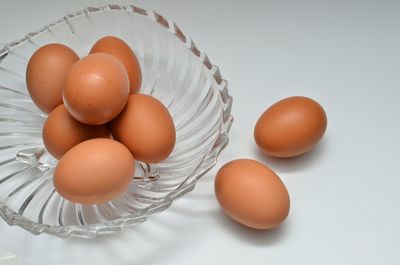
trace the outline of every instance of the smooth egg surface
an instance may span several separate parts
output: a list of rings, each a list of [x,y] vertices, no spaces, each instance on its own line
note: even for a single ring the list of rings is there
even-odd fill
[[[130,83],[130,93],[135,93],[139,91],[141,86],[142,80],[142,75],[140,65],[138,59],[133,51],[126,42],[119,38],[112,36],[106,36],[97,41],[90,50],[90,54],[95,53],[106,53],[115,56],[124,66],[128,74]]]
[[[45,113],[49,113],[56,107],[62,103],[62,86],[67,73],[72,65],[79,60],[78,55],[70,48],[62,44],[52,43],[41,47],[32,55],[28,63],[26,73],[26,82],[28,91],[34,103]]]
[[[83,123],[93,125],[103,124],[115,118],[123,109],[127,101],[129,93],[129,81],[127,73],[121,62],[111,55],[103,53],[96,53],[87,56],[75,63],[70,69],[65,79],[62,93],[65,106],[69,112],[74,118]]]
[[[158,100],[152,96],[141,94],[131,94],[129,98],[126,106],[119,116],[111,122],[111,126],[112,136],[117,140],[124,144],[132,153],[134,157],[138,160],[149,163],[156,163],[166,159],[173,150],[176,139],[176,135],[174,123],[166,107]]]
[[[131,182],[135,168],[135,161],[131,153],[125,146],[118,142],[111,139],[98,138],[85,141],[77,145],[68,151],[61,159],[55,169],[53,181],[56,189],[59,194],[66,199],[73,202],[83,204],[100,204],[106,202],[115,198],[125,191]]]
[[[238,222],[248,227],[256,229],[270,229],[275,227],[282,223],[288,215],[290,207],[290,201],[288,192],[284,184],[274,171],[263,164],[254,160],[246,159],[238,159],[225,164],[218,172],[215,179],[215,195],[220,205],[227,215]]]
[[[50,113],[45,122],[43,127],[42,134],[44,144],[49,153],[59,159],[70,149],[79,143],[94,138],[109,138],[111,135],[107,125],[87,125],[79,122],[70,115],[63,104],[61,104]]]
[[[271,156],[282,158],[293,157],[306,153],[314,147],[322,138],[327,128],[327,116],[322,106],[312,99],[306,97],[296,96],[283,99],[274,104],[263,113],[257,122],[254,131],[254,136],[256,143],[263,152]]]

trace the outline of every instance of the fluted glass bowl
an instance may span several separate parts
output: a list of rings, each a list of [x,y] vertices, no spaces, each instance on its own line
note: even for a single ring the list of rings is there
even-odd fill
[[[190,38],[179,29],[177,25],[157,13],[132,6],[109,5],[97,8],[90,8],[68,15],[61,19],[27,35],[23,39],[10,43],[0,50],[0,215],[9,225],[17,225],[35,234],[47,233],[63,237],[74,236],[89,238],[122,230],[124,227],[145,221],[150,215],[164,210],[176,199],[194,188],[196,181],[215,164],[218,154],[228,143],[227,135],[232,121],[231,111],[232,99],[228,94],[227,83],[221,76],[217,67],[212,64],[205,53],[201,52]],[[137,169],[128,190],[116,199],[100,205],[81,205],[65,200],[55,191],[52,180],[54,168],[57,162],[44,148],[41,136],[41,129],[46,117],[32,102],[28,94],[25,82],[25,73],[27,62],[32,54],[42,45],[55,42],[65,44],[74,49],[81,57],[86,55],[95,41],[106,35],[112,35],[122,38],[133,48],[141,64],[143,75],[143,81],[140,93],[149,94],[159,99],[168,108],[176,127],[177,139],[174,151],[165,161],[157,164],[138,163]]]

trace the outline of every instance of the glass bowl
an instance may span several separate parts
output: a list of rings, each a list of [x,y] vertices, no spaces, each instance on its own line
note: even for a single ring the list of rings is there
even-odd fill
[[[0,50],[0,215],[9,225],[17,225],[35,234],[46,233],[63,237],[73,236],[91,238],[97,235],[121,231],[124,227],[145,221],[149,216],[168,208],[173,201],[193,189],[198,179],[215,165],[218,154],[228,143],[227,135],[232,122],[231,110],[232,100],[228,92],[227,83],[221,76],[217,67],[212,64],[206,54],[200,51],[191,39],[179,29],[177,25],[157,13],[132,6],[109,5],[97,8],[91,7],[64,17],[34,32],[28,34],[23,39],[10,43]],[[124,39],[134,50],[141,64],[143,75],[142,89],[140,93],[149,94],[157,98],[167,106],[176,127],[177,139],[174,151],[165,161],[157,164],[138,163],[137,170],[127,191],[117,198],[101,205],[86,205],[76,204],[61,198],[54,188],[52,179],[54,168],[57,162],[44,148],[41,136],[42,125],[47,117],[32,102],[28,94],[25,82],[25,73],[27,62],[34,51],[43,45],[55,42],[65,44],[72,48],[81,56],[85,56],[95,41],[106,35],[113,35]]]

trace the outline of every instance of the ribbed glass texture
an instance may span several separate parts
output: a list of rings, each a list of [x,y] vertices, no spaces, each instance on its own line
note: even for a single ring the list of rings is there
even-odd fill
[[[205,53],[201,52],[190,38],[179,29],[177,25],[156,13],[131,6],[108,5],[100,8],[88,8],[69,15],[34,32],[28,34],[25,38],[9,44],[0,50],[0,215],[9,225],[18,225],[34,234],[47,233],[63,237],[74,236],[91,238],[99,234],[106,234],[122,230],[124,227],[145,221],[150,215],[166,209],[176,199],[194,188],[196,181],[215,164],[218,154],[228,143],[227,135],[232,121],[231,111],[232,101],[227,88],[227,83],[221,76],[217,67],[212,64]],[[43,45],[56,42],[65,44],[72,48],[82,57],[86,55],[95,41],[106,35],[113,35],[124,39],[134,50],[141,64],[143,75],[143,83],[141,93],[150,94],[165,104],[172,115],[176,127],[177,137],[175,149],[168,159],[158,164],[138,163],[136,173],[128,190],[118,198],[101,205],[83,205],[72,203],[60,197],[54,188],[52,179],[56,160],[48,154],[44,148],[41,136],[41,130],[46,117],[32,102],[26,89],[25,76],[27,62],[32,54]]]

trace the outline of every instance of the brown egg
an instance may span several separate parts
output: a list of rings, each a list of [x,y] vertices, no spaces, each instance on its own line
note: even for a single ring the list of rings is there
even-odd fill
[[[65,76],[72,65],[79,60],[78,56],[73,50],[66,46],[61,44],[54,44],[56,43],[46,45],[40,48],[33,54],[28,63],[26,73],[26,82],[29,93],[34,103],[44,112],[49,113],[56,107],[62,103],[62,86]]]
[[[324,110],[319,104],[310,98],[297,96],[283,99],[274,104],[263,113],[257,122],[255,127],[254,134],[255,141],[262,151],[271,156],[283,158],[298,156],[312,149],[320,140],[324,135],[327,125],[327,118]]]
[[[79,143],[94,138],[110,138],[110,132],[107,125],[88,125],[80,123],[70,116],[64,105],[60,105],[51,112],[43,126],[42,135],[44,144],[49,153],[50,153],[55,157],[59,159],[70,149]]]
[[[289,213],[290,203],[289,195],[284,184],[276,174],[272,170],[261,163],[253,160],[245,159],[238,159],[225,164],[218,172],[215,179],[215,193],[219,203],[227,215],[243,225],[256,229],[268,229],[276,227],[284,221]]]
[[[125,106],[129,93],[129,83],[128,76],[124,67],[116,58],[108,54],[102,53],[97,53],[85,57],[73,65],[68,72],[64,82],[63,91],[63,97],[64,103],[68,111],[74,118],[83,123],[93,125],[103,124],[111,120],[117,116]]]
[[[174,148],[176,135],[173,121],[168,111],[162,103],[155,98],[147,95],[139,94],[130,94],[128,102],[125,108],[117,118],[111,122],[111,130],[114,138],[127,146],[137,160],[150,163],[157,163],[167,158]]]
[[[76,203],[87,204],[100,204],[108,201],[118,196],[126,190],[132,179],[135,168],[135,161],[128,149],[120,143],[110,139],[98,138],[85,141],[75,146],[66,153],[59,162],[55,169],[53,181],[56,189],[59,194],[66,199]]]
[[[106,36],[96,42],[90,51],[90,54],[97,53],[106,53],[115,56],[124,66],[128,74],[130,82],[130,93],[135,93],[139,91],[141,86],[142,79],[142,75],[140,65],[138,60],[135,54],[126,42],[125,42],[119,38],[111,36]]]

